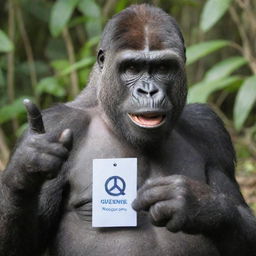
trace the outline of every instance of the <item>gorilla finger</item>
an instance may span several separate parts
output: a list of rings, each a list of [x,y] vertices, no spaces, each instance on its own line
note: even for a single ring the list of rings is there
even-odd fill
[[[49,148],[49,154],[55,155],[55,156],[66,159],[68,157],[69,153],[68,149],[62,145],[61,145],[58,143],[53,143]]]
[[[73,137],[72,132],[70,129],[65,129],[61,134],[59,138],[59,142],[65,147],[69,150],[72,148]]]
[[[172,198],[171,192],[169,186],[165,185],[167,186],[159,186],[150,188],[150,189],[139,191],[136,199],[133,201],[132,206],[136,211],[143,210],[148,210],[150,206],[156,203],[157,202],[167,200]]]
[[[45,153],[61,158],[66,159],[68,157],[69,153],[69,151],[63,146],[58,143],[51,143],[51,144],[47,146],[48,147],[43,149]]]
[[[172,199],[174,200],[169,200],[157,202],[157,203],[150,207],[150,215],[152,223],[156,225],[161,225],[162,227],[162,223],[166,224],[166,222],[173,218],[174,215],[178,213],[184,212],[185,204],[185,200],[181,199],[177,200],[178,199]]]
[[[36,156],[33,156],[31,163],[31,165],[35,167],[36,170],[34,171],[39,172],[45,172],[45,173],[53,171],[58,171],[60,168],[63,162],[61,158],[45,153],[39,153],[41,154],[36,154]]]
[[[175,212],[172,217],[168,222],[166,226],[166,228],[170,231],[175,233],[183,230],[184,227],[186,222],[186,215],[184,213],[177,211],[179,212]]]
[[[51,143],[46,140],[42,139],[34,139],[36,140],[32,140],[29,145],[30,148],[38,150],[39,153],[45,153],[56,156],[62,158],[66,159],[68,157],[69,151],[59,143]]]
[[[26,108],[27,112],[28,120],[30,129],[34,132],[39,133],[45,133],[44,123],[43,122],[41,113],[38,107],[28,99],[25,99],[23,102]]]
[[[168,205],[168,200],[164,201],[162,201],[158,202],[150,207],[149,214],[150,220],[153,225],[158,226],[166,226],[166,223],[171,219],[174,212],[174,209]]]
[[[141,191],[149,189],[156,186],[163,186],[168,185],[170,188],[174,189],[177,187],[183,186],[185,184],[185,180],[183,176],[181,175],[170,175],[172,176],[160,177],[159,177],[152,179],[147,180],[146,182],[139,191]]]

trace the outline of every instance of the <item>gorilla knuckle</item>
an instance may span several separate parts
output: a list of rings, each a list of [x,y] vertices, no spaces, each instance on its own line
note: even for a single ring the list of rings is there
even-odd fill
[[[174,185],[182,187],[183,186],[186,184],[186,178],[184,176],[180,175],[174,175],[173,174],[172,179]]]
[[[178,232],[182,230],[185,223],[185,219],[183,215],[178,215],[178,213],[176,213],[171,220],[169,220],[168,224],[167,222],[166,228],[170,231],[176,233],[174,232]]]
[[[145,182],[145,186],[152,186],[154,183],[154,179],[151,178],[149,179]]]
[[[54,143],[52,146],[52,150],[54,151],[56,155],[62,158],[66,158],[67,157],[69,153],[68,149],[64,147],[64,146],[59,143]]]
[[[143,192],[142,199],[145,203],[148,203],[150,200],[152,196],[152,190],[146,190]]]
[[[181,209],[179,210],[184,209],[185,209],[187,204],[187,201],[185,197],[180,195],[178,196],[177,196],[176,200],[174,201],[176,201],[175,205],[176,209]]]
[[[163,213],[164,207],[166,203],[162,202],[158,202],[156,203],[152,206],[150,208],[150,215],[153,221],[157,223],[161,221],[166,218],[165,214]]]
[[[50,172],[60,168],[60,167],[62,163],[63,162],[58,159],[58,158],[47,155],[43,155],[40,162],[41,170],[41,171],[46,172]]]

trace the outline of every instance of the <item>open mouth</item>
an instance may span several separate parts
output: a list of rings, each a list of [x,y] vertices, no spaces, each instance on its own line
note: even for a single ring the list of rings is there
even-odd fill
[[[137,125],[144,128],[155,128],[160,126],[164,123],[166,116],[162,114],[158,113],[145,113],[141,114],[128,114],[128,115],[133,122]]]

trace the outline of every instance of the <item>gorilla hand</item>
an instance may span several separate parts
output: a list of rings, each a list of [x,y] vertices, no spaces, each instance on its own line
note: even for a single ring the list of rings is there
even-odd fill
[[[5,179],[5,183],[10,186],[19,189],[28,189],[36,186],[47,179],[55,177],[58,173],[62,165],[67,158],[72,144],[72,133],[70,129],[65,129],[62,133],[57,135],[52,132],[45,132],[44,124],[43,122],[41,113],[37,106],[29,100],[23,100],[27,110],[29,129],[27,134],[17,149],[16,149],[8,166]]]
[[[217,194],[207,185],[181,175],[173,175],[171,176],[158,178],[147,181],[145,185],[139,190],[136,198],[132,205],[136,211],[142,210],[149,211],[149,215],[152,223],[157,226],[166,226],[166,228],[172,232],[182,231],[188,233],[207,233],[216,232],[216,231],[220,225],[227,224],[232,217],[237,213],[237,210],[231,202],[222,194]]]

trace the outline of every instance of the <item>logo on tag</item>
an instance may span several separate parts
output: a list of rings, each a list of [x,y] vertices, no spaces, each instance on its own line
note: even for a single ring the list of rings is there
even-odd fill
[[[116,196],[125,195],[124,190],[125,192],[126,184],[124,180],[124,179],[118,176],[112,176],[108,178],[105,183],[105,190],[108,194],[112,196]]]

